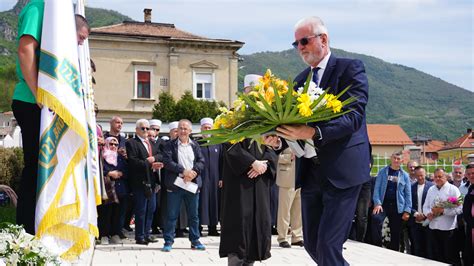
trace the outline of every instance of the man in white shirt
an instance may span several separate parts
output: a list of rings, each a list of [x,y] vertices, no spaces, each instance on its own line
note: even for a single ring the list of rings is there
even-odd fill
[[[455,265],[460,265],[460,261],[459,254],[456,254],[454,242],[454,232],[457,225],[457,215],[462,213],[462,205],[452,208],[446,208],[440,207],[440,203],[446,202],[449,198],[453,197],[458,198],[460,195],[458,188],[448,182],[446,173],[444,169],[439,168],[434,171],[434,180],[435,186],[433,186],[429,189],[423,208],[423,212],[429,221],[429,229],[430,229],[428,242],[433,246],[428,249],[428,255],[430,259],[434,259],[443,262]]]
[[[204,167],[204,158],[202,154],[198,143],[190,139],[192,125],[190,121],[186,119],[181,119],[178,124],[178,138],[168,141],[163,149],[164,155],[164,163],[166,171],[164,178],[164,183],[167,190],[167,217],[163,235],[165,242],[162,251],[167,252],[171,252],[174,241],[176,221],[177,221],[181,206],[181,202],[184,201],[188,217],[189,235],[189,239],[191,243],[191,248],[197,250],[205,250],[205,246],[200,241],[198,209],[199,189],[202,186],[201,173]],[[181,178],[185,183],[194,183],[198,189],[192,192],[184,189],[180,182]]]

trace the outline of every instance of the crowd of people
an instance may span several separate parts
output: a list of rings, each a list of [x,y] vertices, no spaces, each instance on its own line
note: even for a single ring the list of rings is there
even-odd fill
[[[390,164],[379,171],[377,176],[367,183],[368,189],[362,190],[360,194],[351,239],[380,246],[384,243],[387,248],[398,251],[455,265],[472,265],[472,206],[474,174],[474,164],[468,164],[465,168],[462,164],[453,165],[451,174],[442,168],[437,168],[429,176],[426,169],[415,161],[409,161],[406,166],[406,172],[402,167],[402,152],[394,152],[391,156]],[[387,218],[390,231],[389,241],[385,241],[387,236],[382,234],[382,225]]]
[[[245,140],[236,144],[207,145],[192,138],[192,123],[184,118],[169,124],[169,136],[160,136],[161,120],[137,119],[134,136],[126,139],[122,132],[123,119],[118,116],[112,117],[108,131],[97,128],[102,177],[102,204],[98,206],[99,244],[120,244],[125,237],[124,230],[132,231],[133,222],[135,243],[142,246],[158,241],[156,235],[163,234],[163,252],[172,252],[174,239],[187,232],[191,249],[206,250],[201,241],[203,226],[207,226],[208,235],[220,236],[219,256],[228,258],[229,265],[250,265],[270,257],[272,226],[280,247],[303,246],[313,260],[320,265],[338,265],[347,264],[342,254],[343,245],[354,227],[354,238],[377,245],[382,245],[381,227],[387,217],[391,231],[390,248],[454,264],[472,265],[472,234],[474,165],[467,166],[465,176],[463,167],[454,167],[452,184],[448,180],[448,174],[442,169],[436,169],[432,180],[426,180],[426,170],[410,161],[407,174],[401,167],[401,153],[393,153],[390,165],[382,169],[374,179],[370,177],[370,146],[367,133],[365,109],[368,101],[368,80],[361,60],[339,58],[331,54],[329,43],[329,31],[319,17],[307,17],[297,22],[294,29],[294,47],[308,67],[295,78],[296,88],[304,87],[305,82],[314,82],[315,86],[329,90],[336,95],[341,93],[341,101],[355,99],[343,115],[328,121],[310,123],[306,125],[282,125],[276,128],[277,135],[263,136],[263,145]],[[38,81],[38,56],[40,48],[44,6],[44,0],[31,0],[19,15],[17,84],[13,97],[12,109],[21,129],[25,164],[18,193],[17,223],[23,225],[28,233],[34,234],[40,120],[42,105],[37,101]],[[317,152],[297,159],[285,140],[312,140]],[[90,29],[84,16],[75,15],[78,46],[87,39]],[[212,118],[202,118],[201,131],[213,128]],[[449,205],[446,201],[461,199],[464,195],[464,209],[457,201]],[[342,89],[351,86],[350,90],[342,94]],[[10,190],[0,187],[12,195]]]

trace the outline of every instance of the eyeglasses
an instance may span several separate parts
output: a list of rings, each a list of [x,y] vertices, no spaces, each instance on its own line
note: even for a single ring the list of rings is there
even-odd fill
[[[110,146],[114,146],[118,147],[118,144],[116,143],[109,143]]]
[[[295,49],[297,49],[300,43],[302,46],[306,46],[309,42],[309,39],[318,37],[322,35],[323,34],[319,34],[317,35],[307,36],[293,42],[292,45]]]
[[[158,128],[149,128],[152,130],[159,132],[161,130]]]
[[[148,127],[141,127],[140,129],[143,131],[148,131],[151,129]]]

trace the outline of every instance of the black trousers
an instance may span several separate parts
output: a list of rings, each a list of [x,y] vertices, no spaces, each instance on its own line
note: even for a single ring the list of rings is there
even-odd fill
[[[119,224],[120,212],[118,203],[111,203],[107,204],[104,204],[97,206],[98,215],[98,219],[99,237],[119,235],[120,231]]]
[[[37,182],[38,164],[40,123],[41,111],[37,104],[28,103],[23,101],[13,100],[12,105],[12,109],[16,120],[21,129],[22,137],[22,142],[24,157],[24,167],[22,172],[18,194],[17,210],[16,217],[16,223],[24,226],[26,232],[35,235],[35,216],[36,198]]]
[[[433,259],[438,261],[447,263],[453,265],[461,265],[459,254],[456,250],[455,240],[454,233],[455,230],[444,231],[440,230],[434,230],[430,229],[428,235],[429,237],[428,242],[432,244],[432,248],[428,249],[428,255],[430,259]]]
[[[361,190],[359,194],[359,197],[357,201],[356,212],[355,222],[356,226],[356,240],[360,242],[364,242],[365,236],[367,231],[369,211],[369,207],[371,200],[371,180],[370,180],[363,184],[362,185]]]

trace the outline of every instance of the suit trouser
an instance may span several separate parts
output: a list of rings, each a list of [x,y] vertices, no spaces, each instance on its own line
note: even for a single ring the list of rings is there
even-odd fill
[[[287,234],[290,223],[291,225],[291,243],[299,242],[303,240],[302,227],[301,200],[301,189],[279,187],[278,206],[278,211],[277,226],[278,236],[277,241],[280,243],[287,240]]]
[[[442,231],[444,230],[429,229],[428,240],[432,245],[431,251],[428,254],[430,258],[438,261],[448,263],[452,265],[461,265],[459,254],[456,250],[456,246],[454,242],[455,240],[454,234],[454,230]]]
[[[427,252],[428,248],[428,240],[429,228],[425,226],[424,226],[420,223],[412,222],[410,225],[410,230],[409,230],[411,238],[411,245],[413,249],[413,255],[421,257],[428,258]]]
[[[35,235],[35,215],[38,168],[39,142],[41,110],[36,104],[29,103],[17,100],[13,100],[12,105],[12,109],[16,120],[21,129],[24,160],[24,167],[22,172],[18,194],[17,210],[16,217],[16,223],[20,225],[24,225],[26,232]]]
[[[332,265],[348,265],[342,255],[343,245],[347,239],[350,231],[358,197],[362,185],[350,187],[346,189],[340,189],[334,186],[325,178],[315,176],[311,173],[313,176],[309,175],[303,177],[304,182],[301,191],[304,244],[306,250],[315,262],[321,266]]]
[[[135,220],[135,240],[143,240],[150,236],[151,226],[153,218],[153,214],[155,210],[156,206],[156,198],[154,194],[149,198],[146,198],[143,187],[139,189],[134,189],[133,192]]]

